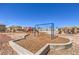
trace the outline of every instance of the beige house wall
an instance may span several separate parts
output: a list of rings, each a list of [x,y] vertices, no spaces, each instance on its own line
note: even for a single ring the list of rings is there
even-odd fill
[[[66,27],[62,28],[59,29],[62,29],[57,31],[60,32],[60,31],[62,32],[57,34],[75,34],[79,33],[79,28],[77,27]]]

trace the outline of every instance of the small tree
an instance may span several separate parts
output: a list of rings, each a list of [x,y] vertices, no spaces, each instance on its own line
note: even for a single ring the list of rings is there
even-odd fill
[[[6,30],[6,25],[0,25],[0,32],[5,32]]]

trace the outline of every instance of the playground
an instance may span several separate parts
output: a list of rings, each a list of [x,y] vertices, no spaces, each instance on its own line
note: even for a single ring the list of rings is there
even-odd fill
[[[64,54],[69,55],[79,55],[79,45],[78,47],[79,43],[79,34],[57,34],[55,33],[54,24],[52,23],[47,23],[45,24],[37,24],[34,26],[36,27],[30,28],[25,32],[21,33],[23,32],[19,33],[20,32],[16,33],[17,32],[11,33],[0,33],[0,54],[3,55],[21,55],[19,54],[24,55],[66,55]]]
[[[15,48],[19,46],[25,50],[28,50],[25,52],[27,53],[24,52],[26,54],[30,54],[27,52],[28,51],[33,54],[37,54],[38,51],[40,55],[41,54],[47,54],[50,50],[51,49],[57,49],[55,50],[59,49],[58,50],[64,49],[68,47],[69,49],[72,45],[72,43],[69,38],[65,38],[57,36],[54,34],[54,24],[52,23],[48,23],[44,24],[39,24],[35,25],[35,26],[32,30],[31,28],[27,31],[27,35],[24,36],[24,38],[18,39],[13,41],[9,43],[13,48],[13,49],[17,51],[18,54],[23,54],[23,52],[24,51],[21,52],[22,51],[17,49],[19,48]],[[39,50],[43,48],[44,48],[46,44],[48,44],[46,48],[41,51]],[[47,52],[44,51],[45,49],[46,51]]]

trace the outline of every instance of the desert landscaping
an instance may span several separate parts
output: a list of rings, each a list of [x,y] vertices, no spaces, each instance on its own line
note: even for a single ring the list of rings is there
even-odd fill
[[[12,38],[4,34],[0,33],[0,55],[14,55],[12,54],[16,55],[17,54],[10,46],[8,42],[11,40],[12,40]]]
[[[20,26],[20,28],[16,27],[18,28],[13,27],[13,31],[11,32],[0,32],[0,54],[3,55],[17,55],[22,54],[27,55],[25,54],[31,55],[29,54],[38,55],[66,55],[64,54],[69,55],[78,55],[79,53],[79,44],[78,46],[79,42],[78,43],[79,39],[79,34],[77,32],[77,26],[75,29],[71,28],[72,29],[68,28],[70,29],[67,28],[59,30],[61,29],[58,29],[57,33],[53,34],[53,30],[52,32],[49,31],[50,29],[47,30],[46,28],[46,30],[41,28],[41,30],[39,30],[29,27],[26,31],[21,28]],[[16,32],[12,32],[15,30],[16,28]],[[18,29],[20,30],[22,31],[18,31]]]

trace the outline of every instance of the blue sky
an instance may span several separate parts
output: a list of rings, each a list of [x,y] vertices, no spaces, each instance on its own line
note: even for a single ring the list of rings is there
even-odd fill
[[[55,27],[70,26],[78,26],[79,24],[79,4],[68,4],[64,3],[66,4],[60,4],[62,3],[58,4],[53,3],[49,4],[37,4],[39,3],[35,4],[34,3],[32,4],[26,3],[24,4],[0,4],[0,23],[6,24],[7,26],[14,25],[29,26],[34,26],[35,24],[48,23],[52,23],[52,21],[55,25]]]

